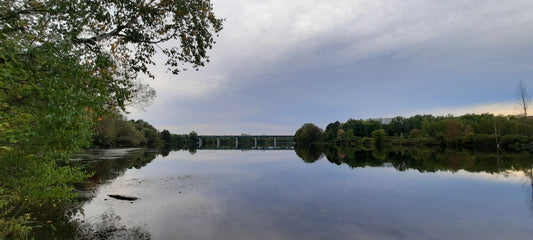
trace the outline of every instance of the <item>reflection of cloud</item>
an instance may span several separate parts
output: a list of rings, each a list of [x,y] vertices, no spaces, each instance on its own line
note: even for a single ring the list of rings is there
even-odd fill
[[[499,173],[475,172],[477,173],[469,172],[464,170],[460,170],[456,172],[439,172],[440,176],[455,177],[459,177],[457,176],[475,179],[479,179],[489,181],[501,182],[520,183],[524,183],[525,181],[529,181],[528,176],[527,177],[523,171],[518,171],[506,170],[505,172]]]

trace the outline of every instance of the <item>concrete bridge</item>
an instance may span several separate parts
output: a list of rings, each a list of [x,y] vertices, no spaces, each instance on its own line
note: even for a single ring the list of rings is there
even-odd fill
[[[221,139],[234,139],[234,144],[235,142],[234,148],[239,150],[239,140],[243,141],[246,140],[253,140],[254,143],[252,149],[258,148],[258,141],[266,141],[264,140],[272,141],[274,149],[278,147],[278,143],[290,144],[294,144],[295,140],[293,135],[203,135],[198,137],[198,148],[202,148],[204,144],[204,140],[212,139],[216,139],[216,149],[219,149],[221,146]]]

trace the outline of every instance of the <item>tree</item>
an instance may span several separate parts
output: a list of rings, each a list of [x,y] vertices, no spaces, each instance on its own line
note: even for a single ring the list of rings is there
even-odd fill
[[[134,123],[130,121],[117,120],[115,124],[116,124],[116,140],[115,146],[122,146],[126,147],[143,145],[147,143],[147,139],[144,135],[144,133],[137,129]]]
[[[0,21],[4,22],[0,33],[21,38],[31,38],[23,41],[25,45],[37,46],[47,42],[69,42],[77,45],[86,55],[88,59],[95,59],[102,54],[109,54],[113,56],[113,60],[124,64],[126,72],[147,72],[147,65],[154,63],[150,60],[156,52],[156,47],[168,57],[166,63],[171,71],[178,72],[182,69],[180,65],[187,63],[193,64],[194,69],[204,65],[209,59],[205,52],[214,44],[213,33],[219,32],[222,28],[222,20],[216,18],[209,0],[162,1],[148,0],[118,0],[96,1],[74,0],[37,0],[31,1],[15,0],[1,2]],[[169,40],[180,40],[179,44],[165,45]]]
[[[92,89],[93,84],[99,82],[99,77],[94,75],[83,65],[79,64],[79,59],[68,54],[68,47],[63,45],[44,44],[39,47],[23,49],[15,40],[0,37],[0,147],[6,151],[0,151],[0,239],[24,238],[30,229],[24,224],[29,222],[31,209],[35,207],[53,208],[76,197],[72,184],[88,176],[79,169],[66,166],[58,167],[57,161],[66,161],[73,154],[90,145],[92,130],[98,115],[107,99],[100,91]]]
[[[407,121],[403,117],[399,116],[396,116],[398,117],[392,119],[390,123],[389,123],[387,127],[390,136],[398,135],[408,135],[410,131]]]
[[[421,129],[422,127],[422,123],[424,118],[428,118],[430,116],[428,115],[424,116],[420,115],[416,115],[406,119],[406,122],[410,132],[412,129]]]
[[[383,129],[380,129],[372,131],[371,135],[372,137],[372,142],[374,146],[379,147],[383,147],[384,141],[386,135],[386,131]]]
[[[519,103],[520,107],[523,112],[523,116],[526,120],[528,116],[527,111],[529,105],[530,97],[527,90],[527,85],[521,80],[520,80],[516,89],[515,92],[519,101]]]
[[[445,120],[444,124],[445,126],[445,134],[446,138],[450,141],[453,140],[459,136],[460,136],[461,132],[461,123],[455,119],[451,118],[453,119],[449,119]]]
[[[119,0],[97,1],[73,0],[37,0],[33,1],[15,0],[0,3],[0,38],[15,41],[23,50],[48,44],[71,46],[69,53],[94,72],[94,75],[112,75],[100,86],[112,90],[114,99],[108,103],[123,108],[127,100],[137,100],[136,93],[154,94],[136,81],[139,72],[153,77],[147,66],[154,64],[153,56],[159,52],[167,56],[166,64],[168,70],[176,74],[188,66],[197,69],[210,60],[207,53],[215,41],[213,36],[222,29],[222,19],[215,18],[210,0],[161,1],[147,0]],[[169,44],[170,40],[179,42]]]
[[[104,116],[99,119],[98,122],[94,128],[93,141],[92,145],[103,147],[111,147],[115,145],[116,141],[116,122],[116,118],[108,116]]]
[[[160,147],[162,144],[161,138],[161,134],[154,128],[143,128],[142,131],[143,134],[146,139],[146,145],[149,147]]]
[[[365,134],[366,137],[371,137],[371,133],[376,130],[382,129],[383,127],[383,125],[378,121],[373,120],[369,120],[364,122]]]
[[[170,145],[171,143],[172,136],[170,132],[168,130],[164,129],[161,133],[161,139],[163,140],[165,145]]]
[[[349,129],[346,131],[339,129],[340,135],[339,133],[338,140],[339,140],[341,144],[348,144],[351,142],[355,141],[356,138],[355,137],[353,129]]]
[[[416,128],[414,129],[412,129],[409,135],[409,138],[421,138],[423,134],[421,133],[423,132]]]
[[[362,120],[348,119],[344,125],[344,129],[347,130],[352,129],[355,136],[364,136],[365,134],[365,130],[364,121]]]
[[[75,197],[72,184],[88,176],[79,169],[66,166],[58,167],[55,161],[62,160],[67,161],[73,154],[90,145],[95,124],[104,114],[124,108],[128,103],[149,101],[155,93],[138,79],[143,75],[154,77],[147,67],[156,63],[152,60],[156,53],[165,54],[167,70],[175,74],[190,67],[197,69],[209,61],[207,51],[214,43],[214,37],[222,28],[222,20],[215,17],[210,0],[185,0],[181,1],[159,0],[116,0],[96,1],[74,0],[13,0],[0,2],[0,210],[0,238],[23,238],[28,229],[23,227],[32,206],[51,207]],[[131,132],[127,126],[123,132]]]
[[[323,141],[326,142],[336,142],[337,140],[337,133],[340,127],[341,127],[341,123],[338,121],[336,121],[336,122],[328,124],[324,133],[323,134]]]
[[[198,147],[199,139],[198,134],[194,131],[190,132],[188,135],[187,141],[188,139],[188,147],[191,148],[196,148]]]
[[[308,146],[316,142],[321,139],[323,132],[323,130],[311,123],[305,123],[301,128],[296,131],[295,136],[296,144],[299,146]]]
[[[430,137],[437,140],[442,140],[444,137],[445,126],[442,124],[445,122],[434,120],[424,119],[422,123],[422,131]]]

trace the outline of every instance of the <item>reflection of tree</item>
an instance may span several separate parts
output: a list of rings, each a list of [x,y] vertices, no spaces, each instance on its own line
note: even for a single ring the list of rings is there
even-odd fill
[[[191,147],[187,149],[190,154],[193,155],[197,153],[197,149],[195,147]]]
[[[121,239],[142,240],[146,240],[151,239],[151,235],[146,227],[138,226],[131,227],[129,228],[125,226],[120,224],[121,217],[117,215],[112,212],[106,212],[100,216],[100,220],[95,223],[89,223],[85,222],[80,224],[78,233],[76,239],[85,240],[94,240]]]
[[[81,192],[77,202],[62,205],[58,204],[57,208],[35,209],[32,210],[36,226],[43,226],[34,228],[30,235],[36,239],[75,239],[73,235],[80,228],[80,223],[72,219],[82,208],[84,204],[96,196],[98,187],[103,184],[124,174],[127,169],[135,168],[139,169],[145,166],[158,156],[159,152],[142,149],[136,149],[136,150],[109,155],[100,155],[95,159],[87,159],[79,161],[72,161],[73,164],[79,164],[85,168],[87,172],[92,172],[93,176],[86,181],[77,185],[76,188]],[[98,238],[98,235],[92,235],[88,238],[81,237],[81,239],[112,239],[110,238]],[[117,239],[150,239],[148,238],[114,238]],[[134,232],[138,230],[133,229],[126,232]],[[124,236],[138,236],[134,234]]]
[[[372,150],[372,156],[377,159],[382,160],[386,160],[387,158],[388,153],[383,148],[377,147]]]
[[[342,163],[340,159],[341,158],[345,158],[345,155],[342,154],[341,153],[339,157],[339,147],[335,145],[328,145],[324,147],[323,146],[322,150],[327,159],[332,163],[339,165]]]
[[[84,184],[100,184],[112,179],[114,179],[122,175],[127,169],[131,169],[133,167],[139,169],[145,166],[149,163],[156,158],[159,152],[150,151],[143,149],[136,149],[120,156],[111,156],[106,159],[92,160],[81,162],[87,171],[92,172],[94,175]]]
[[[474,152],[467,150],[458,150],[427,148],[403,149],[373,149],[371,151],[357,148],[345,147],[334,145],[326,145],[319,148],[330,162],[338,165],[345,164],[353,168],[372,166],[378,167],[389,164],[401,171],[412,169],[422,172],[451,171],[465,170],[471,172],[502,173],[509,170],[515,171],[520,170],[528,171],[532,168],[531,163],[528,159],[530,152],[502,152],[498,153],[488,152]],[[308,160],[309,151],[313,151],[313,156],[320,156],[316,148],[312,149],[296,148],[296,154],[306,162],[316,162]],[[533,188],[532,190],[532,199],[533,197]]]
[[[524,170],[524,173],[525,175],[528,179],[531,190],[531,198],[529,199],[530,207],[531,211],[533,211],[533,163],[530,167],[530,169]]]
[[[411,157],[415,160],[419,161],[423,161],[423,159],[426,159],[430,157],[436,150],[437,149],[431,148],[414,148],[416,149],[411,149],[409,150]]]
[[[320,159],[322,155],[321,149],[316,146],[312,145],[308,147],[296,147],[295,150],[296,154],[305,162],[308,163],[312,163]]]
[[[532,164],[529,176],[530,177],[531,187],[531,198],[532,210],[533,208],[533,166]]]
[[[168,147],[166,146],[162,148],[161,147],[160,152],[163,158],[168,156],[170,153],[171,149]]]

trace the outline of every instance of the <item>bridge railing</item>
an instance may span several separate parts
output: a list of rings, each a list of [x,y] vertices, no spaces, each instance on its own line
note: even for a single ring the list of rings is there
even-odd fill
[[[247,149],[270,148],[293,148],[295,143],[294,136],[290,135],[203,135],[198,137],[198,147],[202,148],[221,149],[219,148]]]

